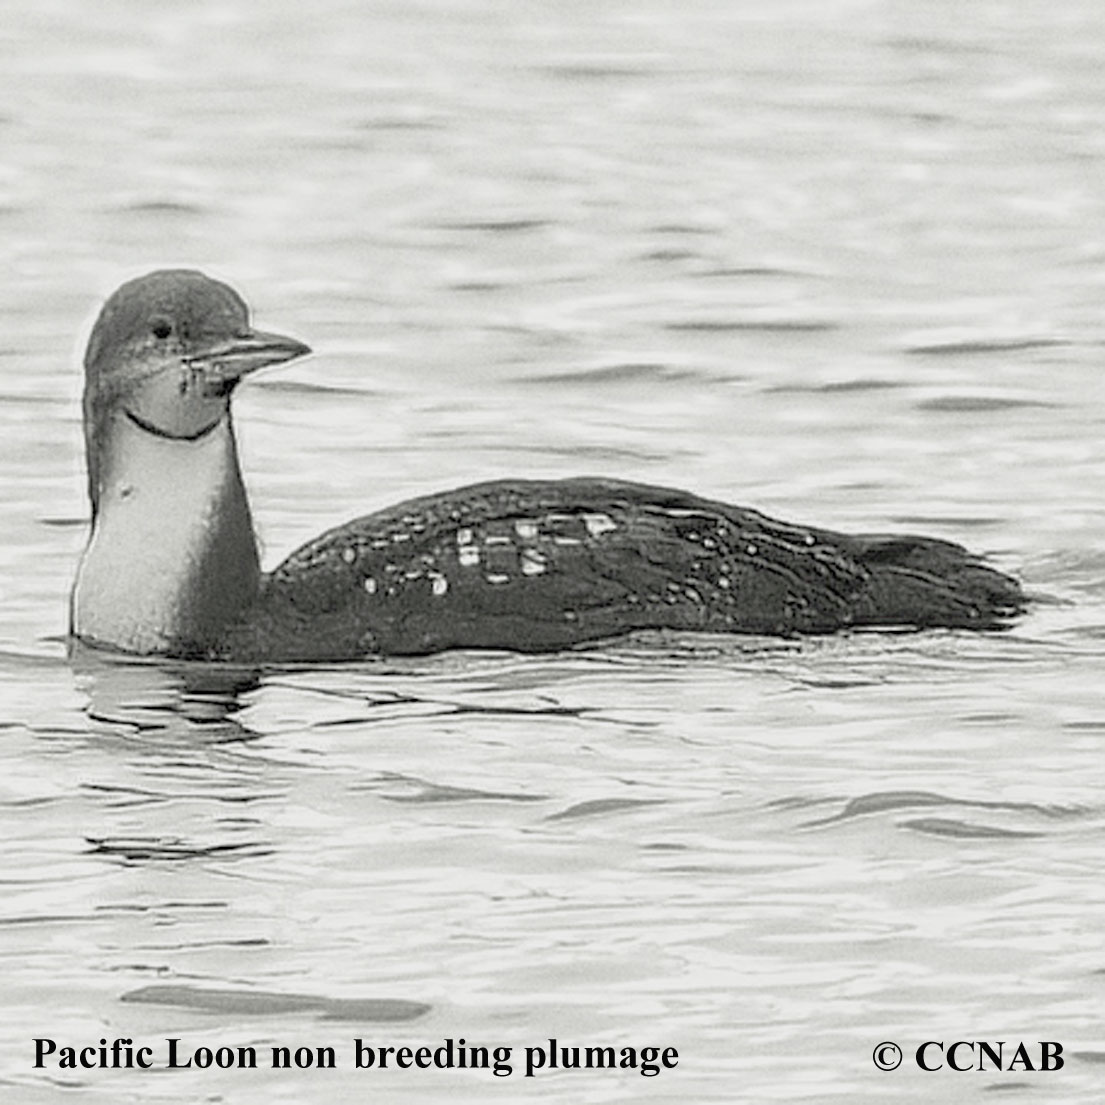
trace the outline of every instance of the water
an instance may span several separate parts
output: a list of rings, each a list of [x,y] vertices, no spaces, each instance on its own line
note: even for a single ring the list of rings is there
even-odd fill
[[[0,554],[4,1012],[0,1016],[0,1086],[18,1102],[464,1100],[926,1102],[934,1100],[1098,1101],[1105,1051],[1101,1038],[1105,557],[1101,296],[1105,278],[1104,11],[1095,3],[626,2],[495,3],[146,4],[8,6],[0,25]],[[78,332],[121,279],[163,264],[195,264],[242,289],[261,324],[310,341],[315,358],[250,382],[236,401],[243,458],[268,564],[328,526],[406,497],[481,478],[593,473],[672,484],[825,527],[922,531],[968,543],[1022,578],[1040,601],[1011,634],[870,634],[794,642],[661,637],[543,658],[463,654],[266,674],[257,685],[219,673],[65,656],[65,601],[86,521],[79,416]],[[912,1051],[925,1040],[1061,1041],[1062,1072],[922,1073]],[[514,1072],[353,1069],[354,1039],[374,1045],[513,1047]],[[523,1049],[553,1037],[563,1045],[678,1048],[673,1071],[524,1071]],[[80,1047],[125,1037],[157,1049],[156,1070],[34,1070],[34,1038]],[[255,1045],[259,1070],[163,1069],[168,1037],[186,1048]],[[266,1070],[271,1045],[335,1047],[337,1070]],[[906,1050],[900,1071],[877,1072],[870,1053],[884,1039]]]

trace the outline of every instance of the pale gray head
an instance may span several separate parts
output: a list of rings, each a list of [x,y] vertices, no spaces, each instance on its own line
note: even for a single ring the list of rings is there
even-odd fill
[[[98,507],[104,453],[113,417],[125,417],[150,434],[177,440],[196,440],[211,432],[229,413],[230,396],[236,384],[248,373],[265,366],[281,363],[311,352],[307,346],[294,339],[251,328],[246,304],[233,289],[194,270],[161,270],[123,284],[106,302],[91,333],[85,359],[84,417],[90,493],[94,517]]]

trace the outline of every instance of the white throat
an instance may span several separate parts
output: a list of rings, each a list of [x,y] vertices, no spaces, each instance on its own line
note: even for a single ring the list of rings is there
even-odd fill
[[[257,553],[228,415],[198,440],[179,440],[159,436],[137,426],[121,410],[112,417],[96,519],[78,570],[71,603],[71,632],[87,641],[134,653],[144,654],[202,650],[256,592],[258,578]]]

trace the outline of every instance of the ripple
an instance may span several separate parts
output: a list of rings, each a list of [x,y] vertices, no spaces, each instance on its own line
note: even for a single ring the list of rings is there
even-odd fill
[[[119,1000],[125,1003],[165,1005],[214,1013],[238,1013],[256,1016],[278,1015],[303,1011],[320,1013],[325,1020],[388,1022],[406,1022],[424,1016],[433,1007],[424,1003],[400,999],[337,999],[305,994],[227,989],[210,989],[180,985],[152,985],[122,994]]]
[[[789,278],[806,279],[823,275],[813,271],[779,265],[762,264],[760,265],[747,265],[725,266],[710,269],[694,274],[701,278]]]
[[[555,63],[538,67],[538,71],[555,78],[573,82],[608,81],[628,80],[655,75],[655,69],[642,63],[596,62],[576,62],[571,63]]]
[[[197,845],[186,843],[180,839],[130,838],[97,838],[85,837],[90,853],[120,860],[126,864],[154,861],[171,861],[176,862],[197,859],[224,858],[256,858],[274,854],[274,848],[257,843]]]
[[[282,379],[272,378],[258,381],[257,385],[266,391],[294,395],[335,395],[354,396],[360,398],[382,396],[386,393],[370,388],[356,387],[316,383],[291,379]]]
[[[863,817],[925,807],[944,806],[964,807],[973,809],[1035,815],[1051,819],[1080,818],[1087,812],[1081,807],[1043,806],[1035,803],[967,800],[924,791],[881,791],[867,794],[849,800],[840,812],[830,817],[805,823],[804,828],[821,827]],[[963,824],[959,822],[935,818],[904,822],[907,826],[945,835],[956,835],[951,831],[941,831],[940,826]],[[1008,835],[1005,829],[987,830],[981,835]],[[1040,835],[1034,832],[1012,831],[1012,835]]]
[[[840,330],[839,324],[826,320],[810,318],[747,318],[721,319],[697,319],[675,320],[662,324],[664,329],[675,332],[719,333],[734,332],[786,333],[819,333]]]
[[[663,223],[645,228],[648,233],[664,235],[714,235],[715,231],[707,227],[690,224],[668,223]]]
[[[1007,410],[1021,408],[1033,408],[1052,409],[1057,405],[1041,400],[1004,396],[960,395],[936,397],[919,401],[914,405],[918,410],[938,412],[964,413]]]
[[[1027,830],[1015,830],[943,818],[922,818],[901,822],[903,827],[931,835],[967,839],[1014,838],[1031,838],[1045,835],[1037,831]]]
[[[65,528],[69,528],[84,527],[88,525],[88,517],[43,517],[36,520],[39,524],[50,527]]]
[[[362,131],[428,131],[445,129],[446,125],[443,121],[424,117],[382,116],[377,118],[361,120],[354,125],[355,129]]]
[[[206,213],[210,208],[192,202],[168,199],[135,200],[118,206],[116,210],[134,213],[164,215],[189,215]]]
[[[764,390],[769,393],[806,394],[833,394],[862,393],[892,389],[899,389],[909,385],[906,381],[879,379],[852,379],[812,384],[783,384],[771,386]]]
[[[903,351],[910,355],[942,356],[947,355],[984,355],[992,353],[1003,353],[1055,347],[1070,344],[1065,339],[1040,337],[1032,338],[1006,337],[979,338],[951,338],[944,340],[923,341],[905,346]]]
[[[645,252],[639,255],[640,260],[648,262],[677,262],[700,259],[702,255],[693,250],[676,248],[661,248]]]
[[[352,789],[369,789],[380,790],[384,787],[403,788],[403,793],[380,793],[384,800],[399,803],[442,803],[497,801],[529,803],[546,800],[544,795],[515,792],[496,791],[437,783],[409,776],[394,776],[386,778],[379,786]]]
[[[543,373],[523,378],[518,382],[524,383],[590,385],[598,385],[628,383],[636,384],[654,382],[678,382],[690,380],[713,383],[713,378],[700,370],[656,362],[624,362],[575,371]]]
[[[446,231],[457,231],[500,234],[513,234],[541,229],[551,225],[549,220],[537,218],[506,218],[500,219],[478,220],[440,223],[434,228]]]
[[[572,820],[623,812],[627,810],[649,806],[666,804],[664,799],[646,799],[607,798],[583,801],[547,817],[546,821]]]
[[[897,515],[893,515],[888,519],[896,525],[927,528],[935,527],[962,528],[986,528],[1005,524],[1007,520],[1001,517],[985,516]]]

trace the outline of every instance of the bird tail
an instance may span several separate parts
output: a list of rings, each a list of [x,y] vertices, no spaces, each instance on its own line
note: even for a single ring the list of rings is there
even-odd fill
[[[852,553],[870,575],[860,597],[857,624],[960,627],[977,629],[1002,628],[1025,608],[1025,597],[1018,581],[985,564],[982,559],[957,544],[935,539],[904,536],[865,535],[855,538]]]

